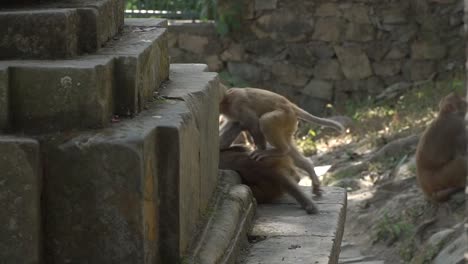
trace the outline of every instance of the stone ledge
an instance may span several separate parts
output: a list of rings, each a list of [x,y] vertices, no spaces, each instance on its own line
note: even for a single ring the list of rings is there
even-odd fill
[[[44,146],[44,158],[48,167],[46,174],[44,203],[47,210],[45,225],[46,241],[45,253],[46,263],[61,263],[70,258],[79,263],[91,262],[96,263],[121,263],[144,264],[157,262],[166,263],[177,263],[188,248],[190,239],[195,231],[201,215],[205,211],[203,205],[208,203],[214,191],[211,186],[217,186],[217,168],[208,163],[203,163],[201,159],[207,159],[217,165],[218,146],[216,137],[201,139],[211,131],[217,130],[218,118],[213,115],[203,115],[201,109],[210,108],[212,112],[218,113],[218,98],[216,73],[200,73],[189,75],[178,75],[166,89],[186,90],[185,100],[157,100],[148,105],[148,109],[134,119],[123,119],[107,128],[94,131],[63,133],[59,135],[42,135],[41,142]],[[200,142],[206,142],[209,147],[203,148]],[[181,84],[191,84],[184,89]]]
[[[158,90],[160,84],[168,78],[169,74],[169,63],[167,43],[167,29],[161,27],[165,25],[167,20],[157,19],[125,19],[125,26],[122,33],[106,44],[107,45],[96,54],[105,55],[113,55],[116,59],[115,66],[116,90],[116,113],[120,115],[132,115],[143,110],[148,100],[153,99],[153,93]]]
[[[0,129],[9,128],[13,131],[20,131],[30,133],[43,133],[73,129],[100,128],[108,126],[114,114],[124,116],[133,115],[143,110],[149,100],[153,100],[153,94],[168,77],[169,73],[169,63],[166,36],[166,29],[158,27],[165,21],[150,19],[156,27],[148,27],[149,21],[141,22],[130,20],[131,26],[125,27],[124,33],[117,39],[109,43],[95,55],[87,55],[68,60],[22,60],[0,61],[0,102],[7,101],[11,104],[9,115],[7,110],[0,112]],[[6,103],[0,105],[0,110],[6,107]]]
[[[39,150],[39,145],[37,141],[32,139],[9,136],[0,136],[0,212],[0,226],[0,258],[2,263],[40,263],[42,246],[40,206],[42,185]]]
[[[94,52],[119,31],[123,24],[124,10],[124,0],[102,0],[88,1],[71,0],[24,6],[19,5],[15,8],[0,10],[0,24],[5,26],[0,28],[0,59],[34,59],[38,58],[47,59],[69,58],[87,52]]]
[[[336,264],[338,261],[346,214],[346,190],[336,187],[324,187],[323,197],[320,200],[314,199],[320,211],[319,215],[307,215],[291,198],[286,197],[273,204],[265,204],[257,206],[257,216],[255,220],[251,236],[265,237],[265,239],[251,245],[247,257],[239,262],[244,264],[257,263],[285,264],[292,263],[307,263],[313,260],[313,263],[322,264]],[[310,187],[302,187],[304,192],[310,195]]]
[[[5,66],[9,67],[9,82],[10,120],[12,130],[36,133],[77,128],[100,127],[106,126],[110,122],[113,112],[113,91],[114,81],[113,77],[114,67],[113,57],[93,56],[88,56],[74,60],[48,61],[6,61],[0,62],[0,67]]]
[[[0,132],[7,129],[9,125],[10,114],[9,93],[9,78],[8,67],[4,66],[0,66]]]
[[[193,248],[188,256],[184,258],[185,263],[209,264],[216,263],[233,263],[238,255],[241,246],[247,242],[246,238],[248,229],[250,229],[255,212],[256,203],[249,188],[245,185],[241,185],[241,180],[238,174],[233,171],[220,171],[220,175],[217,198],[210,210],[208,210],[210,213],[204,226],[196,238],[195,236]]]

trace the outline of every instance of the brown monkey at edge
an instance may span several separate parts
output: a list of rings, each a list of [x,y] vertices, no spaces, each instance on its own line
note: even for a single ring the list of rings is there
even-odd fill
[[[287,156],[277,157],[271,157],[265,158],[259,161],[254,160],[249,157],[249,148],[239,145],[234,145],[220,151],[220,159],[219,168],[233,170],[239,173],[242,179],[243,183],[250,187],[254,196],[258,203],[268,203],[278,198],[286,192],[290,195],[305,209],[308,214],[314,214],[319,211],[311,199],[306,196],[300,189],[297,183],[301,178],[297,174],[291,158]]]
[[[220,149],[227,148],[240,132],[245,130],[249,132],[253,139],[257,149],[250,154],[251,158],[258,160],[268,157],[276,157],[288,155],[293,159],[295,165],[307,172],[312,181],[312,190],[314,194],[321,195],[320,182],[314,170],[313,163],[299,152],[294,143],[293,136],[297,128],[298,119],[311,123],[316,123],[323,126],[328,126],[340,131],[343,133],[345,129],[341,124],[335,121],[314,116],[305,111],[294,104],[281,95],[265,90],[253,88],[233,88],[227,89],[221,85],[224,91],[222,99],[220,103],[220,114],[224,115],[228,120],[221,129],[220,134]],[[270,149],[266,149],[267,142],[274,147]]]
[[[454,92],[452,92],[441,100],[439,104],[439,112],[437,117],[424,132],[419,141],[416,152],[416,159],[417,179],[424,194],[430,199],[434,201],[441,202],[447,200],[452,194],[465,188],[467,171],[467,163],[468,161],[466,153],[467,144],[466,131],[464,117],[466,113],[467,102]]]

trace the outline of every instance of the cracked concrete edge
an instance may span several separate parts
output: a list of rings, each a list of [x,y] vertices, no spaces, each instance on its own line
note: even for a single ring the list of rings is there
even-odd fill
[[[182,263],[205,264],[234,264],[241,248],[247,241],[247,232],[251,229],[255,213],[256,203],[250,190],[247,186],[243,185],[238,174],[232,171],[224,171],[220,170],[220,179],[218,187],[218,193],[211,207],[210,213],[200,233],[195,238],[189,254],[183,259]]]
[[[339,213],[338,220],[338,225],[334,241],[331,252],[330,253],[329,260],[329,264],[336,264],[339,262],[339,258],[341,249],[341,244],[344,232],[346,217],[347,211],[346,213],[347,203],[347,194],[346,190],[344,194],[343,205]]]

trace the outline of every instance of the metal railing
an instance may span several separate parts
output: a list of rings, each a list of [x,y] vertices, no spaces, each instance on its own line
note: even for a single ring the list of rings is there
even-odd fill
[[[213,0],[127,0],[125,13],[127,17],[156,17],[172,19],[185,19],[189,20],[202,19],[212,19],[210,11],[215,1]]]

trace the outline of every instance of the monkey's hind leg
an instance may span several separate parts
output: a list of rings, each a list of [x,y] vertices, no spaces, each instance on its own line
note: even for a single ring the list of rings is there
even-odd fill
[[[429,179],[428,179],[433,187],[432,190],[434,191],[430,194],[430,198],[438,202],[442,202],[448,200],[451,195],[459,191],[464,189],[466,184],[467,166],[467,159],[464,157],[459,157],[446,164],[443,168],[438,171],[434,172]]]
[[[297,121],[295,116],[287,111],[281,110],[274,110],[276,111],[269,112],[260,117],[259,122],[260,129],[264,136],[267,142],[271,144],[274,147],[272,149],[262,150],[258,149],[250,154],[252,158],[258,161],[264,158],[269,157],[278,157],[287,155],[290,150],[290,141],[297,126]]]
[[[301,206],[309,214],[315,214],[319,212],[318,208],[316,206],[312,200],[305,195],[301,190],[298,185],[293,178],[289,175],[282,173],[278,177],[281,181],[282,185],[288,194],[292,196]]]
[[[443,202],[448,200],[450,196],[456,193],[464,190],[466,188],[456,187],[452,187],[454,188],[449,188],[441,190],[434,192],[430,198],[438,202]]]
[[[312,191],[315,195],[320,196],[321,196],[323,191],[320,186],[320,181],[317,176],[315,172],[313,163],[299,152],[299,151],[293,144],[290,151],[290,155],[294,162],[296,166],[306,171],[308,174],[312,182]]]

